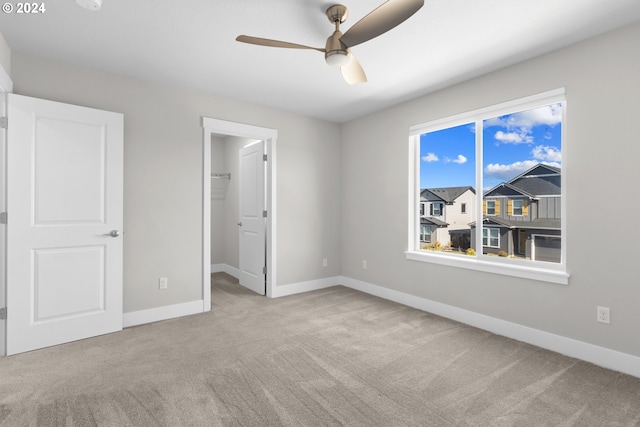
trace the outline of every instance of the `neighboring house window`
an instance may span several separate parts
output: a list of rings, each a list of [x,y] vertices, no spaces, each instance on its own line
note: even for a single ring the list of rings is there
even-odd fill
[[[491,200],[487,200],[486,203],[486,215],[496,215],[496,201]]]
[[[410,140],[416,149],[409,150],[412,164],[411,170],[417,176],[410,178],[411,187],[412,213],[423,189],[431,189],[448,204],[461,203],[460,211],[452,210],[447,212],[445,228],[457,235],[466,235],[471,242],[469,250],[453,250],[450,246],[435,258],[432,251],[420,251],[419,241],[424,234],[416,217],[410,227],[410,241],[407,258],[556,282],[567,283],[566,269],[565,196],[563,168],[563,119],[566,112],[564,88],[518,100],[424,123],[410,128]],[[547,237],[536,245],[528,244],[532,229]],[[510,243],[499,253],[508,252],[506,256],[494,257],[502,235]],[[443,216],[443,205],[431,202],[429,215]],[[458,200],[456,190],[465,187],[473,188],[465,197]],[[542,245],[546,257],[532,256],[532,246],[540,253]],[[504,264],[523,268],[495,268]],[[455,217],[470,212],[472,216]],[[534,263],[537,269],[526,269]],[[468,202],[476,208],[468,210]],[[453,261],[442,261],[451,257]]]
[[[496,248],[500,248],[500,236],[499,229],[489,228],[482,228],[482,234],[483,246],[486,246]]]
[[[431,227],[427,225],[421,225],[421,229],[420,240],[423,242],[427,243],[431,243]]]
[[[523,200],[512,200],[511,202],[510,200],[512,207],[512,216],[522,216],[523,214]]]
[[[420,203],[420,215],[421,217],[425,216],[425,203]]]

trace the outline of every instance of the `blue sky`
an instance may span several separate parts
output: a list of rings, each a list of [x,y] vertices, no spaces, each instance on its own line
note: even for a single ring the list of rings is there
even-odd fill
[[[486,191],[499,183],[509,180],[530,168],[538,162],[561,167],[561,104],[554,104],[544,107],[489,119],[483,121],[483,167],[484,187]],[[422,134],[420,138],[420,188],[432,188],[470,185],[476,189],[475,176],[476,161],[475,154],[475,127],[473,123],[468,123],[453,128]]]

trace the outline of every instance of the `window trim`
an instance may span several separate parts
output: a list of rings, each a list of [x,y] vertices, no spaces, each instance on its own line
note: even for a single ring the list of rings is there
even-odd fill
[[[440,202],[431,202],[430,205],[430,215],[434,217],[441,217],[443,214],[443,204]],[[437,207],[437,212],[439,213],[436,213],[436,205]]]
[[[546,282],[568,285],[570,275],[567,270],[566,257],[567,216],[566,211],[566,173],[561,174],[561,238],[563,242],[561,249],[561,263],[553,263],[540,261],[505,259],[483,255],[481,249],[476,256],[460,256],[420,250],[419,239],[419,219],[415,207],[419,201],[420,185],[418,172],[420,167],[419,143],[421,134],[471,123],[482,126],[482,120],[536,108],[555,103],[563,103],[561,133],[564,170],[568,161],[563,157],[568,143],[566,136],[566,116],[567,104],[565,87],[549,91],[462,113],[436,119],[409,127],[408,204],[408,248],[405,252],[406,259],[530,279]],[[479,143],[481,136],[476,132],[476,162],[483,165],[482,148]],[[482,248],[482,227],[475,227],[476,241],[480,243],[477,247]],[[476,216],[481,216],[483,197],[476,197]],[[476,179],[478,188],[482,188],[482,168],[477,168]]]
[[[524,216],[524,206],[523,199],[510,199],[512,212],[511,211],[511,216],[517,216],[519,217]],[[520,203],[520,207],[516,208],[515,205],[516,201]],[[520,209],[520,213],[516,215],[516,209],[519,209]]]
[[[489,216],[496,216],[496,200],[483,199],[486,201],[486,215]],[[492,209],[493,213],[489,213],[490,207],[489,208],[489,203],[492,203],[493,205]]]
[[[500,248],[500,229],[493,227],[482,227],[482,245],[483,247],[494,248]],[[497,241],[498,241],[497,245],[492,245],[490,244],[492,239],[491,234],[489,231],[497,231]],[[485,246],[484,242],[485,240],[484,234],[485,231],[487,231],[487,243]]]

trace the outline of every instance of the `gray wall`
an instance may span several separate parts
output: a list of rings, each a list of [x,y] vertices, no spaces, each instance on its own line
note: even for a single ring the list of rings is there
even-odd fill
[[[639,356],[640,346],[636,330],[640,320],[640,288],[637,284],[635,247],[640,238],[636,212],[640,209],[633,171],[640,152],[634,119],[640,115],[640,49],[640,23],[353,121],[342,126],[194,92],[159,85],[18,54],[12,57],[12,75],[17,93],[122,112],[125,116],[125,312],[199,299],[202,226],[202,131],[199,120],[202,115],[278,129],[276,175],[278,268],[277,285],[343,275],[531,327]],[[563,170],[567,175],[567,265],[572,276],[568,286],[557,285],[406,260],[408,191],[407,185],[408,129],[411,125],[564,86],[567,90],[566,160]],[[593,194],[609,193],[613,187],[618,195],[629,195],[627,209],[619,210],[616,219],[607,223],[608,235],[623,236],[630,249],[593,240]],[[611,306],[611,326],[595,323],[595,305]],[[157,278],[164,275],[170,278],[169,291],[157,292]],[[321,258],[329,257],[329,268],[321,268]],[[368,259],[368,270],[361,270],[361,259]],[[594,176],[593,170],[605,171]]]
[[[640,356],[640,341],[638,337],[640,290],[637,271],[640,229],[637,225],[638,200],[637,161],[640,156],[636,123],[640,113],[640,23],[437,92],[345,124],[342,130],[342,275],[578,340]],[[403,252],[407,249],[408,161],[408,130],[411,125],[554,89],[566,86],[567,101],[566,139],[563,143],[567,155],[563,170],[567,178],[567,265],[572,278],[566,286],[406,260]],[[620,237],[613,240],[594,240],[594,194],[608,194],[613,190],[627,201],[626,209],[616,209],[616,217],[607,217],[606,235]],[[611,307],[611,325],[596,323],[596,305]],[[361,269],[362,258],[368,259],[368,270]]]
[[[202,208],[203,134],[200,117],[204,116],[278,129],[276,174],[277,212],[277,286],[339,275],[339,190],[340,174],[339,125],[179,88],[165,86],[13,52],[11,67],[15,93],[124,113],[125,120],[124,219],[124,312],[130,312],[201,299],[202,238]],[[169,289],[158,291],[158,277],[169,277]],[[328,268],[322,268],[322,257],[336,257]]]
[[[224,239],[225,221],[225,210],[229,194],[230,180],[224,179],[211,179],[211,191],[212,189],[211,201],[211,264],[220,264],[224,263],[224,257],[225,243]],[[212,136],[211,147],[211,173],[228,173],[225,156],[225,138],[220,136]]]
[[[1,33],[0,35],[0,66],[3,67],[7,74],[11,75],[11,50],[7,44]]]

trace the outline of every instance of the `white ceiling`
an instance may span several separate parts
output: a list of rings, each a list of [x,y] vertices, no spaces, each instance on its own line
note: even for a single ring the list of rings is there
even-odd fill
[[[83,9],[72,0],[45,1],[46,12],[42,14],[0,14],[0,31],[13,51],[51,58],[78,65],[167,84],[183,86],[217,95],[337,122],[343,122],[441,88],[640,20],[640,0],[426,0],[423,8],[401,25],[378,37],[351,49],[367,73],[368,83],[352,86],[344,82],[339,71],[325,64],[323,54],[317,51],[269,48],[235,42],[235,36],[243,34],[321,47],[334,28],[323,12],[333,3],[322,0],[103,0],[102,10],[96,12]],[[343,0],[349,10],[349,18],[342,26],[343,32],[380,4],[383,0]]]

